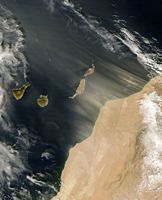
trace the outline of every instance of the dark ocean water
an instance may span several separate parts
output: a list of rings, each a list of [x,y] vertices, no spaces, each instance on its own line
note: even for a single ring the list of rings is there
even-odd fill
[[[3,180],[1,185],[0,198],[4,200],[26,199],[49,199],[54,196],[59,188],[61,172],[68,154],[68,150],[77,143],[89,136],[100,109],[107,100],[124,97],[135,92],[140,90],[149,78],[161,71],[161,27],[160,1],[133,1],[123,0],[119,2],[115,1],[74,0],[71,4],[67,4],[60,0],[0,0],[1,4],[13,13],[9,17],[14,19],[18,27],[22,32],[24,39],[22,50],[24,56],[28,62],[25,79],[21,70],[25,67],[22,66],[14,78],[6,89],[9,99],[6,110],[7,115],[0,121],[10,126],[10,130],[2,127],[0,139],[2,144],[0,158],[2,161],[7,156],[6,162],[0,161],[2,168],[0,171],[0,178]],[[94,74],[86,79],[86,88],[84,94],[72,100],[67,97],[72,96],[78,83],[83,76],[84,72],[93,62],[96,66],[96,70]],[[31,86],[22,100],[18,102],[14,100],[10,92],[12,87],[15,87],[16,82],[21,84],[25,81],[31,82]],[[49,105],[45,108],[41,109],[36,104],[36,100],[40,94],[48,94],[49,100]],[[11,43],[15,41],[13,37]],[[4,18],[7,18],[6,13]]]

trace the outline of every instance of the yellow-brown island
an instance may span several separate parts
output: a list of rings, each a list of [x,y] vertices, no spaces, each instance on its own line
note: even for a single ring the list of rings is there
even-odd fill
[[[83,94],[85,89],[85,83],[86,85],[85,79],[81,79],[79,84],[76,90],[74,95],[68,98],[73,99],[77,97],[77,96]]]
[[[46,95],[40,95],[40,96],[37,100],[37,104],[41,107],[46,107],[48,104],[48,96]]]
[[[89,76],[93,74],[95,70],[95,65],[93,64],[85,71],[84,76],[85,77]]]
[[[91,136],[70,150],[69,157],[66,162],[65,167],[62,173],[60,192],[52,200],[162,200],[162,76],[158,76],[153,79],[139,92],[126,98],[108,101],[102,109],[96,122]]]
[[[12,93],[16,100],[19,100],[23,98],[21,97],[23,97],[26,90],[30,85],[30,83],[26,83],[24,84],[23,85],[23,86],[18,88],[14,88],[12,89]]]

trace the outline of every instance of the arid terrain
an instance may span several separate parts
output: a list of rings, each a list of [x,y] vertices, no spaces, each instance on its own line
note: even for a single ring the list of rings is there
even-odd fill
[[[52,199],[55,200],[158,200],[162,199],[162,148],[161,128],[162,126],[160,123],[162,119],[161,107],[162,101],[162,77],[158,76],[150,81],[140,92],[123,99],[120,99],[107,102],[101,111],[97,120],[91,136],[70,150],[69,157],[65,165],[62,175],[61,189],[57,196]]]

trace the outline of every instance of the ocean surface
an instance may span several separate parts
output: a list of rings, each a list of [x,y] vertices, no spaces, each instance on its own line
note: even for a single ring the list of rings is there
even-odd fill
[[[48,200],[56,194],[59,189],[61,172],[67,158],[69,149],[90,135],[100,109],[106,101],[127,96],[141,89],[149,79],[162,71],[162,52],[161,48],[162,42],[162,22],[161,12],[162,6],[159,0],[150,1],[142,0],[123,0],[119,2],[114,0],[76,0],[72,1],[54,0],[0,0],[0,106],[0,200]],[[85,92],[74,99],[69,99],[75,92],[76,88],[86,71],[93,62],[96,66],[95,73],[90,76],[86,77],[86,83]],[[13,97],[11,91],[13,87],[20,86],[27,81],[32,84],[21,101],[16,101]],[[44,109],[37,107],[36,100],[40,94],[48,95],[49,105]]]

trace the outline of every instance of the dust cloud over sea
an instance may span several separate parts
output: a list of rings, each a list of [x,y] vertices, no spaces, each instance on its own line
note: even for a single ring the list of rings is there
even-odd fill
[[[137,15],[124,12],[126,4],[121,5],[117,4],[113,1],[108,3],[105,0],[93,2],[89,0],[85,2],[80,0],[71,2],[58,0],[1,0],[0,19],[0,77],[1,85],[0,90],[1,122],[0,145],[0,174],[1,184],[0,199],[6,200],[25,199],[34,200],[39,199],[46,200],[55,195],[60,185],[60,175],[62,170],[70,148],[90,135],[94,124],[100,109],[104,104],[108,100],[125,97],[141,89],[146,82],[153,76],[161,72],[162,68],[161,63],[161,53],[159,37],[154,30],[149,30],[150,34],[146,34],[147,31],[141,28],[145,21],[137,26],[140,15]],[[93,62],[95,65],[95,72],[90,76],[86,77],[85,90],[83,94],[73,99],[68,98],[74,94],[77,87],[85,72]],[[11,89],[17,85],[20,85],[27,81],[31,82],[31,86],[24,97],[21,101],[15,101],[11,93]],[[49,104],[46,108],[42,109],[37,106],[36,101],[40,94],[48,95],[49,100]],[[128,5],[130,10],[132,5]]]

